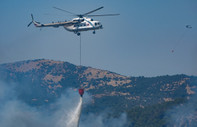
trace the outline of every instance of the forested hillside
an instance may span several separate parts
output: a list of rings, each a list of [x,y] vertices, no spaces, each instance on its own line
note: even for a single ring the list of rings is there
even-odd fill
[[[108,113],[110,117],[118,117],[121,113],[126,112],[128,121],[127,126],[137,127],[148,126],[152,127],[161,126],[172,126],[176,124],[172,119],[176,113],[181,108],[188,109],[188,113],[185,113],[184,117],[179,118],[179,126],[196,126],[197,118],[197,107],[195,99],[197,83],[197,77],[184,75],[183,74],[168,76],[170,75],[154,77],[128,77],[113,72],[87,67],[74,65],[67,62],[40,59],[38,60],[33,60],[4,64],[0,64],[0,80],[9,84],[16,84],[17,97],[29,105],[37,107],[50,104],[56,101],[63,94],[68,90],[76,91],[77,89],[82,87],[92,98],[91,104],[83,108],[83,113],[87,114],[90,113],[98,113],[104,110],[110,109],[112,112]],[[189,112],[191,108],[193,112]]]

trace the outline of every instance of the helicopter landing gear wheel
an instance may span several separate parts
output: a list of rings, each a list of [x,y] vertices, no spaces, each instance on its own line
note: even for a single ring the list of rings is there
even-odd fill
[[[77,33],[78,36],[80,36],[80,33]]]
[[[96,33],[94,29],[93,34],[95,34]]]

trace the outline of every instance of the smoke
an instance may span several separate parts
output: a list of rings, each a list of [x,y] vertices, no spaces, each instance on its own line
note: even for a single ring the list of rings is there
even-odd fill
[[[177,106],[172,108],[173,109],[168,110],[166,114],[168,126],[179,127],[187,126],[188,127],[196,127],[197,125],[197,102],[196,97],[197,99],[196,91],[195,94],[193,96],[189,97],[188,96],[188,100],[187,103],[181,104]]]
[[[80,110],[79,110],[82,103],[82,99],[80,102],[80,97],[77,91],[73,91],[72,89],[68,89],[57,101],[47,106],[38,107],[34,107],[17,98],[18,94],[16,90],[15,89],[17,85],[18,84],[11,83],[0,82],[0,127],[72,127],[76,125],[76,119],[72,120],[74,118],[76,118],[74,114],[78,114]],[[79,127],[122,127],[126,124],[127,118],[126,114],[122,114],[120,117],[116,118],[108,118],[107,120],[107,112],[103,112],[99,114],[96,114],[82,115],[83,118],[80,121]],[[88,106],[89,102],[91,102],[91,96],[86,93],[85,92],[83,106]]]
[[[18,85],[13,83],[9,84],[5,83],[0,81],[0,122],[0,126],[3,127],[54,127],[52,123],[52,122],[47,121],[50,119],[50,116],[47,116],[45,112],[35,107],[30,106],[21,100],[18,100],[17,97],[17,91],[15,91],[16,85]]]
[[[20,101],[14,100],[15,101],[10,101],[5,104],[5,106],[1,109],[1,113],[0,118],[1,118],[0,125],[2,127],[20,127],[18,126],[25,127],[40,127],[44,126],[53,127],[51,126],[45,122],[42,121],[44,121],[41,113],[37,111],[37,110],[33,108],[28,106]]]

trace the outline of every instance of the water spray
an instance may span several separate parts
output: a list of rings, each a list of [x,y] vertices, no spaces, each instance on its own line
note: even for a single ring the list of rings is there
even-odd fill
[[[82,106],[83,99],[84,89],[80,89],[78,90],[80,95],[80,100],[79,107],[80,105],[78,113],[78,118],[77,127],[79,127],[79,123],[81,114]]]
[[[66,124],[66,127],[79,127],[79,123],[81,114],[82,106],[83,99],[84,89],[79,89],[80,99],[79,103],[78,103],[76,108],[74,110],[70,115],[70,119],[69,120]]]

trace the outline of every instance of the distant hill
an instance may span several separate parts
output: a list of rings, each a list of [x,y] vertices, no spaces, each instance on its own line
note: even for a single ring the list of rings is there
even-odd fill
[[[81,87],[85,88],[86,92],[90,93],[93,98],[93,103],[84,111],[91,112],[98,112],[106,108],[110,108],[119,112],[128,112],[133,113],[133,109],[140,108],[145,110],[147,107],[164,104],[170,104],[174,102],[180,103],[176,99],[182,99],[181,104],[187,100],[192,96],[196,95],[197,81],[197,77],[193,76],[188,76],[183,74],[170,76],[169,75],[154,77],[129,77],[125,76],[112,72],[104,70],[96,69],[91,67],[77,66],[67,62],[41,59],[31,60],[5,64],[0,64],[0,80],[6,82],[12,83],[13,82],[18,84],[17,88],[18,94],[18,98],[22,100],[31,105],[35,106],[46,105],[54,101],[61,96],[61,94],[65,92],[65,90],[69,88],[73,90],[76,90]]]

